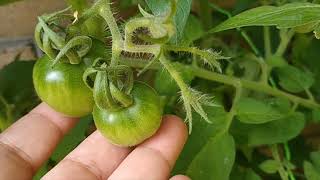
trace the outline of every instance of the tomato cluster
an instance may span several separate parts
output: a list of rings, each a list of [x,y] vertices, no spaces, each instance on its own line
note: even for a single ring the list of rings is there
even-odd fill
[[[86,70],[92,68],[94,63],[100,71],[108,71],[108,69],[104,69],[100,66],[95,64],[95,60],[103,59],[105,67],[109,59],[107,46],[101,41],[91,37],[92,43],[90,50],[81,58],[81,62],[77,64],[70,64],[66,55],[59,61],[54,63],[55,60],[46,55],[36,61],[33,71],[33,76],[34,86],[37,93],[41,100],[47,103],[51,107],[57,111],[71,117],[81,117],[89,114],[93,112],[94,121],[98,130],[112,143],[121,146],[133,146],[140,143],[154,134],[160,126],[162,113],[162,108],[160,104],[160,98],[155,90],[151,87],[141,82],[132,83],[133,87],[125,95],[131,98],[129,105],[123,106],[117,100],[111,93],[107,86],[95,86],[95,84],[100,84],[106,82],[97,82],[96,76],[90,75],[88,83],[84,76]],[[98,91],[102,92],[102,96],[98,96],[97,102],[94,96],[94,91],[92,87],[98,87]],[[111,101],[113,104],[113,108],[97,106],[98,103],[106,104]],[[112,80],[107,76],[98,81]],[[119,81],[113,77],[113,81]],[[125,93],[118,90],[120,94]],[[108,96],[104,96],[106,91]],[[103,73],[108,75],[108,72]]]

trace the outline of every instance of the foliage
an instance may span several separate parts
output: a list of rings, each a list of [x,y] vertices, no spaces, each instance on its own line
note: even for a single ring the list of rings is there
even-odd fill
[[[116,100],[118,105],[123,101],[118,95],[130,98],[134,78],[150,83],[162,97],[165,111],[184,117],[189,126],[190,136],[171,174],[186,174],[194,179],[219,179],[249,180],[272,179],[291,180],[300,179],[317,180],[320,176],[320,156],[317,149],[306,144],[290,145],[300,139],[309,139],[302,132],[307,125],[320,123],[320,65],[318,60],[320,49],[319,37],[320,33],[320,4],[302,0],[289,1],[263,0],[259,1],[255,0],[238,1],[225,9],[214,1],[168,0],[123,1],[121,6],[139,10],[120,26],[114,17],[109,0],[98,0],[93,5],[80,0],[67,0],[72,8],[52,14],[41,16],[35,32],[35,38],[40,49],[57,62],[63,61],[75,64],[85,61],[88,67],[84,75],[85,82],[97,92],[104,92],[103,96],[95,97],[96,103],[105,100]],[[22,102],[33,102],[27,98],[35,99],[30,73],[33,66],[14,69],[9,68],[21,61],[16,61],[0,70],[1,119],[7,119],[13,109],[25,109],[10,119],[9,124],[33,107],[30,103],[22,108]],[[48,162],[41,170],[42,175],[51,165],[56,163],[84,139],[92,121],[82,119],[78,125],[64,140]],[[95,49],[93,41],[101,41],[108,50],[100,54],[98,59],[93,59],[88,50]],[[96,73],[107,73],[102,87],[98,87],[94,81],[95,87],[86,81],[93,80]],[[305,157],[305,153],[310,153],[310,158]],[[70,15],[76,10],[77,16]],[[17,80],[22,83],[11,83]],[[295,160],[303,158],[302,162]]]

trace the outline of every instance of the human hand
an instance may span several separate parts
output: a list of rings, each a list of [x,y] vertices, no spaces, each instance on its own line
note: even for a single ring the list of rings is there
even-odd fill
[[[169,178],[170,172],[187,139],[187,129],[184,123],[178,117],[172,116],[164,116],[161,127],[155,135],[138,146],[134,148],[129,148],[119,147],[111,144],[97,131],[94,132],[43,177],[43,179],[57,179],[61,180],[66,179],[83,179],[87,180],[94,179],[131,180],[139,180],[143,179],[154,180],[161,180]],[[66,117],[56,112],[43,102],[28,114],[20,119],[0,135],[0,179],[8,179],[13,180],[30,179],[41,166],[50,156],[54,149],[65,134],[77,123],[78,119]],[[171,178],[170,180],[186,180],[190,178],[179,175]]]

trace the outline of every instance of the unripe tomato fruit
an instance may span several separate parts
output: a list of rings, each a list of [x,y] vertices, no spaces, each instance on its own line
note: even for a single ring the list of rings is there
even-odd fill
[[[92,91],[86,86],[82,80],[82,76],[86,67],[83,63],[76,65],[65,63],[58,62],[54,67],[51,67],[52,61],[46,56],[45,56],[37,60],[33,70],[33,80],[35,89],[37,93],[41,100],[45,102],[51,107],[57,111],[71,117],[79,117],[84,116],[92,112],[94,102],[93,100]]]
[[[112,111],[103,109],[98,109],[100,108],[94,105],[93,113],[94,121],[98,130],[112,143],[121,146],[134,146],[142,142],[153,135],[157,130],[160,127],[162,114],[162,108],[160,104],[160,98],[154,89],[144,83],[140,82],[136,82],[132,91],[131,94],[133,98],[133,103],[131,106],[117,110]]]

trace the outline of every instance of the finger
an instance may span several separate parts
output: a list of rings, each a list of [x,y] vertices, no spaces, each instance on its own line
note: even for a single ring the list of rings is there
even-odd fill
[[[61,114],[56,112],[44,103],[42,103],[29,113],[23,117],[6,130],[0,135],[0,167],[1,171],[0,179],[4,179],[9,177],[12,179],[16,179],[12,176],[19,176],[24,177],[21,179],[27,179],[34,174],[44,161],[46,161],[60,140],[66,132],[74,126],[77,121],[75,118],[68,118]]]
[[[171,178],[169,179],[172,180],[192,180],[188,177],[183,175],[177,175]]]
[[[101,135],[99,131],[95,131],[73,151],[67,156],[55,167],[47,174],[43,178],[43,180],[48,179],[66,180],[73,179],[106,179],[118,166],[129,153],[131,150],[128,148],[119,147],[111,144]]]
[[[178,117],[174,116],[166,116],[163,120],[162,125],[156,135],[137,147],[135,150],[133,150],[114,172],[109,179],[113,180],[124,179],[129,179],[133,180],[140,179],[152,179],[156,180],[161,179],[168,179],[170,172],[186,141],[187,137],[187,129],[185,124]]]

